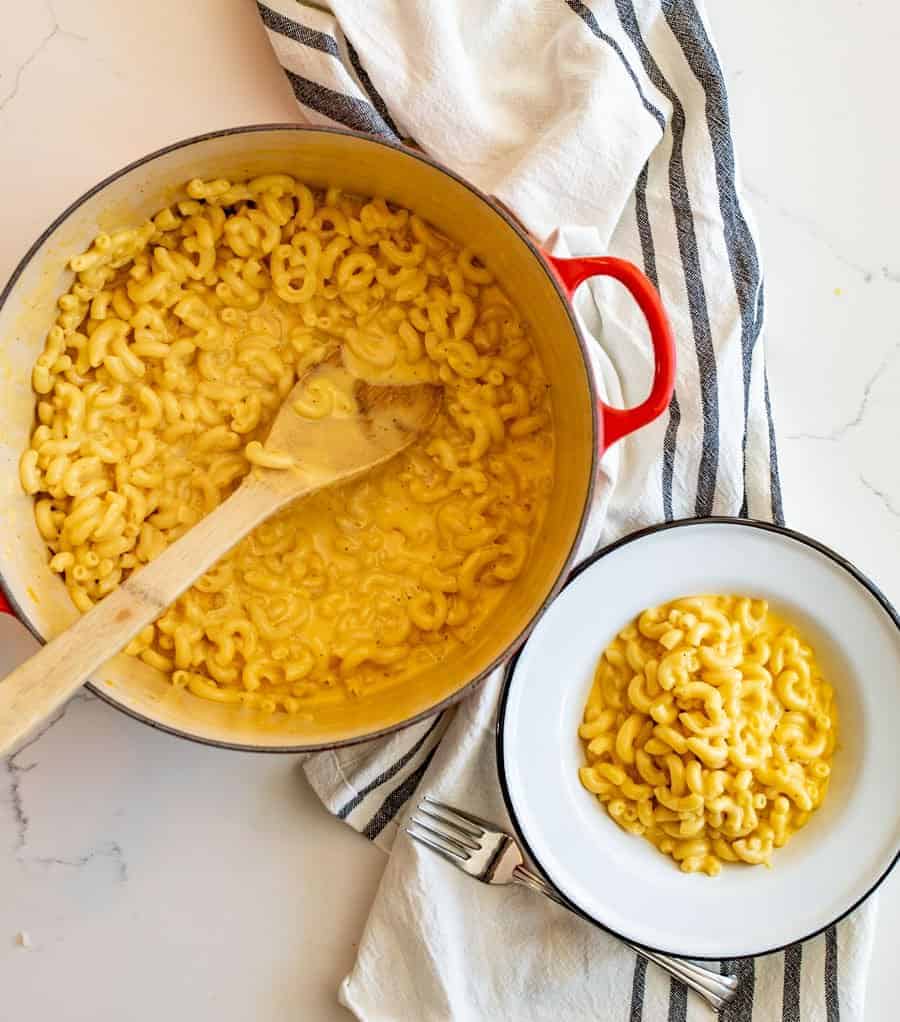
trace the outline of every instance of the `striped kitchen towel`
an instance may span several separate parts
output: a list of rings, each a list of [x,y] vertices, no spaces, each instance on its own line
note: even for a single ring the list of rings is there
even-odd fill
[[[755,237],[739,191],[724,80],[703,12],[694,0],[527,0],[331,0],[331,4],[270,0],[258,5],[262,21],[307,122],[349,126],[392,141],[408,139],[501,200],[540,238],[554,233],[558,253],[577,255],[607,253],[633,260],[657,285],[671,316],[680,351],[676,390],[667,415],[610,451],[582,554],[641,526],[677,517],[718,514],[783,520],[776,453],[763,349],[763,280]],[[507,821],[496,777],[493,730],[500,677],[493,676],[457,708],[381,741],[308,758],[306,773],[328,809],[392,853],[352,971],[341,988],[340,999],[363,1020],[576,1019],[684,1020],[710,1017],[705,1005],[611,938],[525,891],[492,895],[396,835],[415,793],[425,790],[491,819]],[[721,1016],[731,1022],[861,1020],[875,909],[870,903],[821,937],[764,958],[721,962],[721,970],[742,977],[741,996]],[[613,401],[636,405],[647,385],[651,365],[636,307],[612,284],[595,282],[579,292],[578,310],[586,330],[597,338],[595,368],[603,392]]]

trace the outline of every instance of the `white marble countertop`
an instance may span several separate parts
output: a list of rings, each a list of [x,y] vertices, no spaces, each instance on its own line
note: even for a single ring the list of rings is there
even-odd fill
[[[347,1019],[335,1000],[336,985],[347,970],[383,865],[381,853],[321,810],[293,758],[248,756],[196,746],[147,729],[88,696],[79,696],[47,734],[0,771],[0,979],[4,1017],[40,1021],[173,1018],[225,1022]],[[756,4],[717,5],[711,16],[728,76],[739,157],[761,231],[767,275],[767,338],[788,522],[844,552],[900,603],[900,415],[900,270],[894,87],[900,8],[867,0],[761,0]],[[117,0],[0,0],[4,30],[0,39],[0,276],[4,281],[28,245],[58,211],[109,171],[179,137],[240,123],[297,119],[297,107],[256,20],[252,0],[169,0],[124,4]],[[878,1022],[897,1017],[892,990],[900,932],[900,874],[883,886],[866,1019]],[[0,674],[28,642],[0,622]],[[17,932],[28,932],[32,949],[16,947]]]

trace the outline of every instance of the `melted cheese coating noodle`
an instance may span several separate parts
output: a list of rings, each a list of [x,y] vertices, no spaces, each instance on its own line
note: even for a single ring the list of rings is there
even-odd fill
[[[598,798],[614,821],[631,834],[642,835],[689,872],[720,873],[721,862],[769,865],[773,850],[782,847],[793,833],[804,825],[826,795],[837,736],[837,711],[831,686],[824,681],[810,646],[762,601],[739,596],[686,597],[643,612],[613,639],[599,659],[579,734],[584,744],[586,764],[580,771],[581,784]]]
[[[255,530],[128,646],[128,651],[204,698],[296,712],[410,680],[471,640],[525,564],[546,510],[553,477],[554,440],[547,382],[522,320],[487,268],[408,210],[330,190],[320,194],[284,174],[242,182],[191,180],[186,197],[141,226],[98,237],[88,251],[70,260],[76,281],[58,301],[59,313],[33,371],[38,421],[19,465],[22,487],[35,497],[35,520],[75,604],[84,612],[228,497],[254,463],[274,467],[288,457],[261,449],[269,426],[299,375],[339,353],[344,368],[321,378],[298,399],[297,412],[313,418],[354,413],[347,373],[371,383],[436,382],[445,388],[441,413],[431,430],[403,454],[367,477],[295,504]]]

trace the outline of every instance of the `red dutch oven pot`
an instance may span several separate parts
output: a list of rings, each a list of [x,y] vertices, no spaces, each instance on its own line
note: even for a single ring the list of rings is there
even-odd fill
[[[667,408],[673,390],[675,366],[674,339],[654,286],[633,264],[611,257],[560,259],[543,252],[503,208],[456,174],[415,151],[347,131],[284,125],[261,125],[216,132],[174,144],[133,163],[91,189],[51,224],[20,263],[0,298],[0,335],[12,381],[9,400],[0,410],[0,467],[8,479],[0,500],[6,540],[0,545],[0,609],[13,613],[40,639],[52,637],[78,616],[59,577],[48,569],[46,549],[33,521],[33,502],[16,484],[18,459],[32,428],[35,400],[29,376],[52,320],[55,298],[70,285],[67,257],[87,247],[98,232],[144,219],[177,197],[182,184],[193,177],[241,179],[273,172],[288,173],[314,186],[335,185],[348,192],[385,197],[420,214],[448,236],[471,245],[492,270],[523,315],[549,379],[556,438],[555,483],[545,521],[527,566],[475,640],[411,683],[358,698],[351,703],[322,705],[309,715],[267,714],[249,707],[215,704],[174,688],[159,672],[124,654],[113,659],[92,678],[91,689],[118,708],[154,726],[200,741],[246,750],[301,752],[362,740],[399,728],[453,702],[517,649],[567,576],[588,514],[601,455],[613,443],[654,420]],[[580,283],[594,276],[611,276],[627,287],[647,321],[656,365],[649,394],[641,404],[629,409],[612,408],[599,399],[594,387],[585,343],[569,302]]]

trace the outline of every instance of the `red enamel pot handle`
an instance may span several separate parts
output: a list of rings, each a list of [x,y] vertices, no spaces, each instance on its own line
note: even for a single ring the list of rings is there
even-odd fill
[[[618,440],[653,421],[668,407],[674,389],[675,371],[675,347],[673,334],[659,295],[651,281],[632,263],[613,257],[557,258],[543,252],[545,258],[555,272],[570,301],[581,282],[595,276],[610,276],[622,283],[634,298],[644,315],[649,328],[655,363],[654,377],[649,395],[642,403],[632,408],[624,409],[612,408],[600,400],[599,409],[602,426],[601,453]]]

